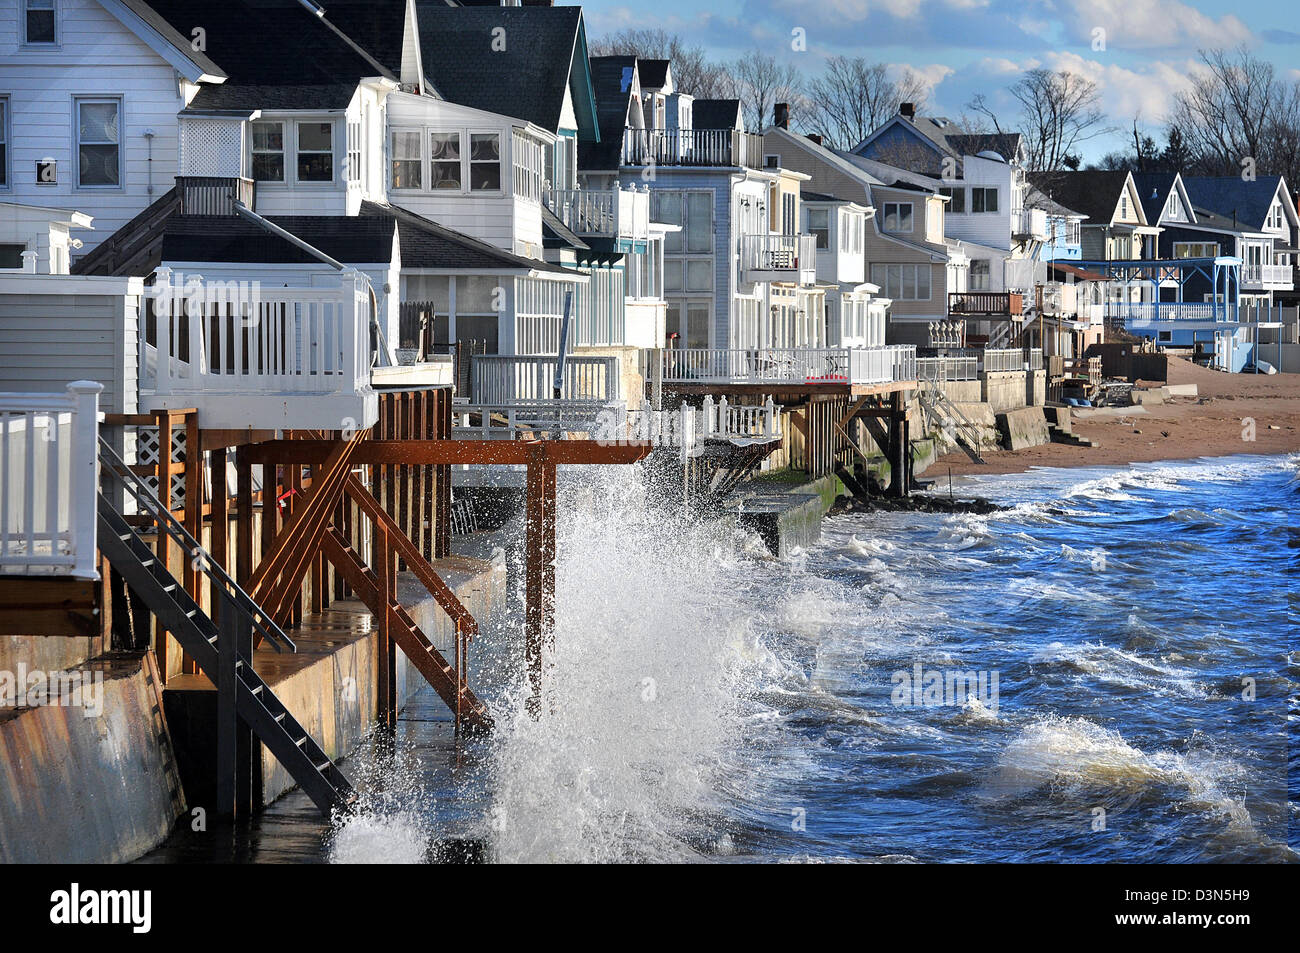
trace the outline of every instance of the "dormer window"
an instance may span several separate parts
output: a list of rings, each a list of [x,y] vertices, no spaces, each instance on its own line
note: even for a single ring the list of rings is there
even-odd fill
[[[911,203],[900,203],[886,202],[884,206],[884,220],[883,227],[885,231],[893,231],[910,232],[913,228],[913,207]]]
[[[328,183],[334,180],[333,124],[329,122],[298,122],[297,127],[297,178],[299,182],[316,183]]]
[[[24,0],[24,44],[29,45],[56,45],[57,34],[55,0]]]

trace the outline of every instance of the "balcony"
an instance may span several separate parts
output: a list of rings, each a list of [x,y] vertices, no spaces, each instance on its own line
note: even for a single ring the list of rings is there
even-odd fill
[[[912,346],[881,346],[861,348],[840,348],[668,349],[659,351],[664,383],[787,385],[877,385],[916,380],[916,348]]]
[[[1217,316],[1215,305],[1210,302],[1122,302],[1113,301],[1105,303],[1107,323],[1138,327],[1166,321],[1211,322],[1229,320],[1229,311],[1221,306]]]
[[[1246,263],[1241,266],[1240,276],[1242,287],[1254,290],[1291,290],[1293,286],[1293,271],[1291,266],[1270,264],[1256,264]]]
[[[204,429],[288,429],[363,430],[378,419],[378,400],[371,387],[371,292],[368,279],[356,271],[344,272],[337,287],[263,288],[259,282],[220,282],[158,269],[154,287],[147,289],[153,327],[140,340],[139,373],[142,410],[196,408]]]
[[[544,403],[556,400],[555,387],[559,357],[552,355],[472,355],[470,401],[475,405],[498,407]],[[565,358],[559,400],[563,402],[588,402],[605,403],[620,399],[619,365],[617,356],[570,355]]]
[[[1019,240],[1029,240],[1046,241],[1051,235],[1048,226],[1047,214],[1045,210],[1039,209],[1021,209],[1012,211],[1012,236]]]
[[[1023,314],[1023,295],[1015,292],[951,292],[948,297],[949,313],[954,314],[974,316],[1019,316]]]
[[[638,241],[649,240],[650,198],[648,190],[624,189],[605,190],[551,190],[543,194],[547,206],[569,229],[579,236]]]
[[[745,282],[788,282],[810,286],[816,282],[816,237],[810,234],[792,235],[742,235],[740,252],[741,280]]]
[[[735,168],[740,167],[761,168],[763,149],[762,136],[728,129],[670,130],[625,129],[620,162],[622,166],[670,166]]]

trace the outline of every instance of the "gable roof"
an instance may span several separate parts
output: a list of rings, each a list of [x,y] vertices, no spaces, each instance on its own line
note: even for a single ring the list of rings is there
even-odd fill
[[[644,87],[651,89],[660,89],[667,84],[670,61],[666,59],[643,59],[638,60],[641,80]]]
[[[120,21],[147,45],[179,70],[191,81],[220,82],[227,78],[225,72],[202,51],[195,50],[191,36],[183,36],[143,0],[99,0],[101,6]]]
[[[586,48],[585,30],[580,7],[450,7],[442,0],[422,0],[416,4],[423,60],[428,78],[445,99],[494,113],[521,119],[553,132],[559,128],[566,90],[571,90],[580,133],[598,140],[595,99]],[[505,49],[492,49],[499,38],[505,41]]]
[[[1129,179],[1130,173],[1126,171],[1095,170],[1045,173],[1033,173],[1029,176],[1034,187],[1053,201],[1087,216],[1089,225],[1109,225],[1114,217],[1119,198]]]
[[[966,155],[977,156],[982,152],[991,151],[997,153],[1008,163],[1018,156],[1023,141],[1020,133],[1004,133],[974,134],[965,132],[960,125],[944,117],[915,116],[911,119],[896,113],[851,150],[854,154],[863,155],[872,143],[889,129],[898,126],[915,133],[920,141],[928,145],[937,153],[959,159]]]
[[[617,170],[620,161],[624,129],[633,91],[633,80],[639,78],[637,57],[627,56],[590,57],[592,81],[596,99],[596,111],[600,132],[600,142],[580,141],[578,148],[579,167],[585,170]]]
[[[741,127],[741,105],[739,99],[698,99],[693,102],[692,113],[692,124],[695,129],[734,129]]]
[[[1176,172],[1132,172],[1133,181],[1145,214],[1149,223],[1158,223],[1167,203],[1170,192],[1174,189],[1178,176]]]
[[[393,74],[325,18],[316,16],[296,0],[223,0],[218,4],[205,0],[148,0],[147,6],[180,35],[188,37],[197,27],[205,31],[206,52],[230,77],[220,85],[203,84],[188,108],[193,111],[259,109],[340,109],[347,105],[361,79],[379,76],[395,81]]]
[[[553,264],[512,254],[487,243],[447,228],[402,207],[362,201],[359,218],[377,217],[395,220],[398,228],[403,267],[441,269],[481,270],[485,273],[527,271],[545,271],[577,277],[577,273]]]
[[[1265,175],[1248,182],[1237,176],[1214,177],[1190,176],[1183,179],[1184,186],[1191,203],[1198,211],[1198,219],[1205,223],[1206,216],[1201,212],[1208,212],[1235,231],[1260,231],[1264,228],[1269,211],[1284,181],[1279,175]],[[1295,211],[1292,207],[1290,217],[1294,223]],[[1284,208],[1291,203],[1283,202]]]

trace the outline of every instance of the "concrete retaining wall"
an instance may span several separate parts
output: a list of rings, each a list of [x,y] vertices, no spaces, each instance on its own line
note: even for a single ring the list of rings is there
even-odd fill
[[[118,654],[92,665],[103,673],[102,714],[90,718],[83,707],[44,706],[9,711],[0,722],[0,863],[117,863],[132,860],[164,841],[185,806],[169,740],[162,726],[160,693],[141,654]]]
[[[997,415],[997,424],[1005,449],[1017,450],[1049,443],[1050,434],[1043,409],[1039,407],[1026,407]]]
[[[1025,370],[1003,372],[986,372],[981,375],[982,401],[992,407],[994,413],[1002,413],[1026,406],[1030,395],[1027,389]]]

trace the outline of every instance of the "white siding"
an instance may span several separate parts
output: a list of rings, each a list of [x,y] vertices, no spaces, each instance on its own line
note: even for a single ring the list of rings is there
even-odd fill
[[[473,132],[496,132],[501,137],[502,193],[467,194],[420,190],[389,190],[389,201],[448,227],[514,253],[521,253],[521,247],[532,247],[532,257],[541,257],[541,204],[515,197],[512,193],[512,158],[514,120],[436,100],[395,92],[387,99],[388,131],[405,129],[422,131],[422,151],[425,167],[424,185],[428,186],[428,132],[429,128],[458,129]]]
[[[0,278],[0,391],[62,392],[68,382],[80,379],[96,380],[105,386],[99,406],[106,413],[136,413],[138,398],[137,365],[139,292],[129,293],[127,279],[49,278]],[[45,294],[26,291],[38,280],[48,290]],[[99,293],[88,293],[87,288],[98,288]],[[10,293],[20,285],[25,290]]]
[[[0,7],[0,94],[10,95],[12,141],[10,165],[13,189],[0,192],[3,200],[79,210],[93,216],[95,231],[81,232],[84,254],[173,186],[177,152],[177,113],[183,106],[175,70],[94,0],[60,0],[59,49],[46,52],[19,48],[18,0],[6,0]],[[121,136],[123,188],[76,190],[76,175],[73,130],[73,96],[85,94],[122,96]],[[58,159],[58,185],[36,186],[35,161],[47,156]],[[146,129],[154,133],[151,164]]]

